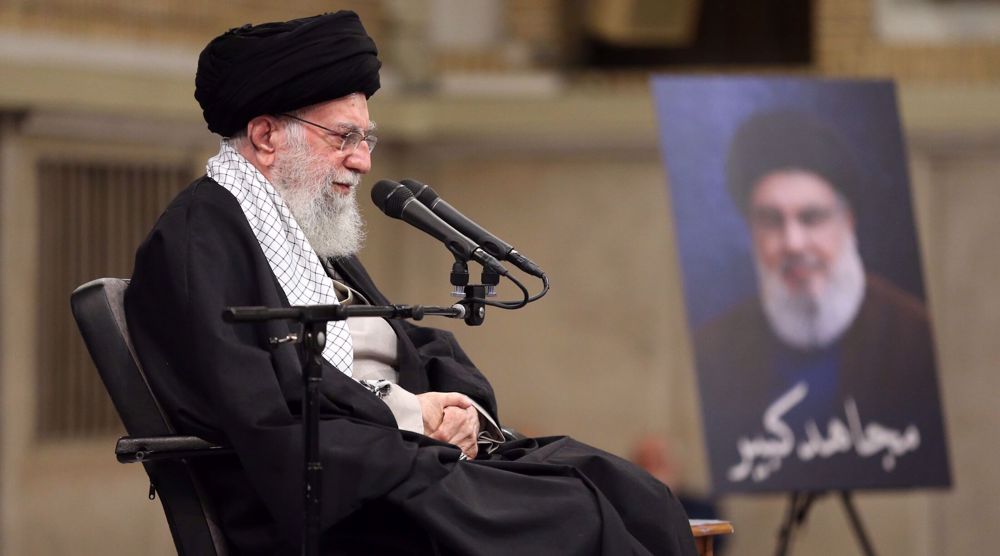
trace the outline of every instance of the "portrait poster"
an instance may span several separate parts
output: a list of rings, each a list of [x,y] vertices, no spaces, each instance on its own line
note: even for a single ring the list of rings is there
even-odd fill
[[[687,320],[691,337],[713,488],[716,493],[806,490],[941,487],[951,483],[936,367],[935,346],[928,310],[908,178],[906,153],[892,82],[783,78],[663,76],[652,81],[678,246]]]

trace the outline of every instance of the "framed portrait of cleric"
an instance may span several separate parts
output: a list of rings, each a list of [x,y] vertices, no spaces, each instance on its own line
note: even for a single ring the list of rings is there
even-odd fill
[[[949,486],[950,474],[936,369],[935,345],[928,311],[908,179],[907,162],[892,82],[787,78],[713,77],[656,77],[653,86],[679,253],[687,320],[692,341],[712,482],[716,493],[800,490],[909,488]]]

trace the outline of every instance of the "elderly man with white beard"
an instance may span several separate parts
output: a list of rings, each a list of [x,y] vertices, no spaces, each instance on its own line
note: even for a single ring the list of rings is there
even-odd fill
[[[131,283],[125,294],[125,311],[132,338],[150,384],[175,430],[232,446],[234,453],[189,463],[217,510],[219,525],[233,554],[299,554],[302,524],[302,368],[307,356],[301,344],[271,341],[298,332],[293,323],[231,324],[221,319],[225,307],[336,304],[388,304],[356,257],[364,236],[355,196],[362,176],[370,171],[376,139],[367,101],[380,87],[377,50],[355,13],[345,11],[302,19],[234,28],[211,41],[200,56],[194,91],[210,130],[222,136],[219,152],[206,164],[206,173],[174,198],[138,250]],[[499,414],[491,385],[448,332],[395,320],[353,318],[329,324],[322,360],[319,439],[322,468],[321,551],[325,554],[624,554],[693,555],[696,547],[683,509],[664,485],[627,461],[565,437],[506,439],[498,428]]]
[[[827,124],[801,112],[777,111],[760,113],[745,121],[734,136],[727,160],[728,191],[747,221],[758,282],[758,296],[744,301],[695,331],[695,355],[705,410],[714,478],[726,477],[719,490],[774,490],[926,484],[923,477],[947,477],[933,344],[927,313],[921,300],[864,269],[856,235],[856,210],[863,205],[865,180],[850,146]],[[887,460],[881,451],[866,452],[849,436],[873,422],[906,436],[909,449]],[[761,455],[766,440],[788,449],[779,457]],[[920,445],[930,457],[921,457]]]

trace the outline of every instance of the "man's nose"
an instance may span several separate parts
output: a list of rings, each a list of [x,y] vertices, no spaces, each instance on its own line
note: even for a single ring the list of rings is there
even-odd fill
[[[807,241],[807,233],[801,224],[797,219],[792,218],[786,220],[782,232],[782,242],[785,249],[790,252],[799,252],[805,248]]]
[[[362,142],[344,161],[344,166],[348,169],[358,172],[362,174],[367,174],[371,168],[371,153],[366,143]]]

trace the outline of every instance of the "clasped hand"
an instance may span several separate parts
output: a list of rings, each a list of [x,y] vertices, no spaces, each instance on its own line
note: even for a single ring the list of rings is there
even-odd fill
[[[424,434],[432,438],[458,446],[470,459],[474,459],[478,452],[477,442],[479,430],[479,415],[470,398],[462,394],[451,392],[444,393],[438,392],[429,392],[417,396],[420,403],[423,420]]]

